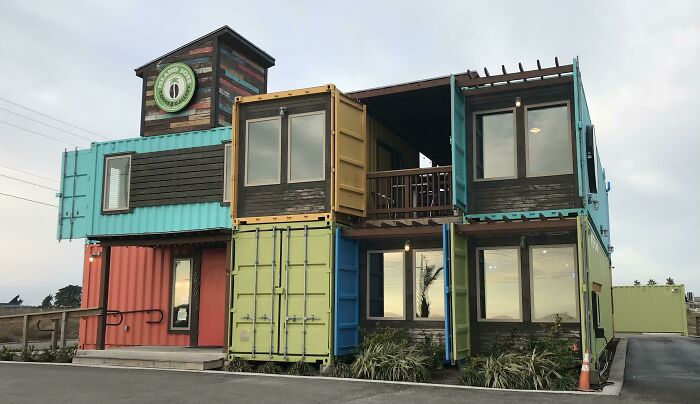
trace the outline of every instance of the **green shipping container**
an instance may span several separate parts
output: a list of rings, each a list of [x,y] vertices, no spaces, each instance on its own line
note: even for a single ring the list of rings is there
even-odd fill
[[[681,333],[687,336],[687,323],[685,303],[685,293],[683,285],[658,285],[654,286],[613,286],[614,318],[616,333]]]
[[[297,361],[330,363],[332,342],[331,340],[332,320],[331,312],[332,290],[333,224],[323,221],[258,225],[243,225],[238,227],[233,235],[234,261],[231,283],[232,290],[229,329],[229,359],[240,357],[248,360],[297,362]]]

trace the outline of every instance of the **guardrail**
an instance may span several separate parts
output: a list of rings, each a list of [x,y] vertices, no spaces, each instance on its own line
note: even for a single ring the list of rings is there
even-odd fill
[[[21,319],[23,322],[22,349],[28,349],[28,335],[30,320],[38,320],[37,325],[37,329],[44,331],[51,331],[51,347],[56,348],[58,344],[62,348],[66,348],[66,321],[72,318],[78,318],[101,315],[102,311],[100,308],[79,308],[73,309],[9,315],[0,316],[0,323],[12,322]],[[53,329],[45,329],[41,328],[41,321],[46,321],[48,320],[53,321]]]

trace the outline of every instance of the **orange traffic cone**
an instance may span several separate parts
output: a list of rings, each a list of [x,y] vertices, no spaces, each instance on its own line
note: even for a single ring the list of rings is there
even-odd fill
[[[578,386],[578,390],[583,391],[590,391],[590,382],[589,367],[590,355],[588,351],[586,350],[583,356],[583,359]]]

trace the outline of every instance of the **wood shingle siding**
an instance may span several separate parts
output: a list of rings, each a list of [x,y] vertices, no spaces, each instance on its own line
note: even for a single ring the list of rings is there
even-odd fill
[[[224,153],[224,144],[210,146],[146,153],[137,153],[132,155],[132,161],[130,191],[130,207],[140,207],[172,204],[221,201],[223,197]]]

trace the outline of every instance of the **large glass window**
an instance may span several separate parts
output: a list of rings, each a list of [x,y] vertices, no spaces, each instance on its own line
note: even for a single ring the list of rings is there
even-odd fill
[[[444,275],[443,250],[415,250],[414,260],[415,298],[415,319],[443,320],[445,311],[444,302]]]
[[[247,121],[246,138],[246,163],[245,186],[258,185],[280,184],[281,146],[281,119],[278,117]]]
[[[170,328],[174,330],[188,330],[190,326],[191,300],[192,272],[192,259],[174,259],[172,279]]]
[[[475,116],[475,166],[476,179],[488,179],[513,178],[517,177],[516,164],[516,146],[515,115],[513,111],[479,114]]]
[[[231,180],[232,182],[231,173],[231,149],[232,145],[229,143],[227,143],[224,148],[224,174],[223,197],[223,202],[230,202],[231,192]]]
[[[130,168],[131,156],[123,156],[107,157],[105,161],[105,168],[103,198],[103,210],[108,211],[121,210],[128,209]]]
[[[325,112],[321,111],[311,113],[290,115],[288,119],[289,155],[289,166],[288,182],[320,181],[325,179]]]
[[[497,248],[495,249],[479,249],[477,254],[479,273],[479,305],[480,319],[485,320],[512,321],[522,321],[519,248]]]
[[[383,252],[368,252],[368,317],[379,319],[404,319],[405,315],[404,304],[404,251],[388,251]]]
[[[531,107],[526,109],[526,125],[527,177],[563,174],[569,174],[573,172],[571,137],[569,126],[570,118],[567,105],[559,105],[543,107]]]
[[[564,321],[577,321],[578,315],[577,271],[575,261],[575,251],[573,246],[534,246],[530,248],[531,268],[532,322],[547,322],[554,321],[556,315]]]

